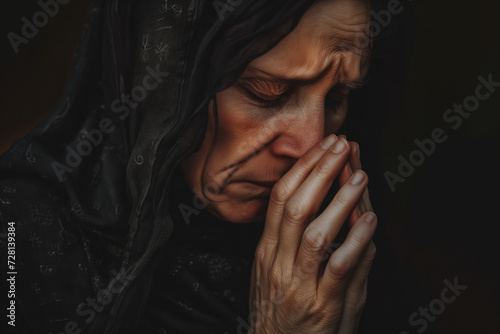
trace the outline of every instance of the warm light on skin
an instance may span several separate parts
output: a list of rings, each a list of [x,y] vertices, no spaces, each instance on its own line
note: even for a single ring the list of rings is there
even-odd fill
[[[217,94],[218,127],[216,140],[209,157],[210,148],[215,135],[214,102],[209,103],[209,116],[206,134],[201,149],[189,158],[181,162],[181,169],[189,187],[200,194],[204,184],[210,185],[207,196],[212,200],[206,210],[223,220],[235,223],[245,223],[264,220],[271,188],[261,187],[244,181],[265,181],[276,180],[283,176],[305,152],[328,134],[337,132],[345,119],[347,108],[347,94],[351,86],[355,86],[367,74],[369,59],[365,49],[360,52],[341,50],[332,52],[332,48],[325,44],[323,35],[338,36],[345,40],[354,42],[360,31],[364,32],[369,21],[367,1],[346,0],[318,1],[304,14],[297,27],[270,51],[251,62],[238,81],[229,88]],[[325,105],[325,99],[338,101],[338,106],[329,102]],[[210,193],[215,188],[215,194]]]

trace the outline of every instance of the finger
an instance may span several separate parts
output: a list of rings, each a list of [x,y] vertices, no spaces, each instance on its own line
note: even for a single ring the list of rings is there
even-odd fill
[[[350,142],[352,150],[352,153],[350,159],[350,164],[353,170],[357,170],[362,168],[360,158],[360,148],[358,143],[356,142]]]
[[[340,184],[343,185],[342,181],[352,174],[353,171],[360,169],[362,169],[360,158],[360,148],[358,143],[354,142],[350,142],[351,148],[351,153],[348,165],[339,178]],[[353,215],[349,216],[349,226],[351,227],[356,222],[360,215],[364,213],[369,211],[373,211],[369,196],[369,191],[367,187],[358,205],[357,209],[353,211]]]
[[[320,280],[318,288],[318,294],[319,298],[325,298],[325,302],[329,299],[343,298],[347,284],[354,270],[358,265],[363,254],[370,243],[376,227],[376,214],[369,212],[362,215],[350,231],[345,241],[331,256],[325,268],[324,273]]]
[[[367,187],[364,192],[360,201],[359,205],[361,213],[364,213],[369,211],[373,211],[373,208],[370,199],[368,187]]]
[[[366,174],[361,171],[357,171],[343,187],[338,192],[323,213],[314,220],[306,229],[303,235],[297,256],[294,269],[304,282],[308,282],[312,281],[319,271],[322,262],[329,247],[334,240],[345,221],[356,205],[368,181]]]
[[[261,239],[261,241],[272,244],[277,243],[279,238],[279,232],[283,214],[283,209],[285,204],[292,194],[303,182],[321,158],[335,143],[339,139],[334,135],[329,135],[321,142],[314,146],[301,157],[293,166],[274,186],[270,195],[270,199],[266,215],[266,220]]]
[[[362,169],[362,166],[360,158],[360,147],[358,143],[352,142],[351,143],[353,148],[354,154],[351,155],[350,163],[353,170]],[[359,204],[360,212],[360,214],[365,213],[363,212],[373,211],[373,208],[371,204],[368,187],[365,191]]]
[[[283,263],[289,263],[294,264],[304,231],[310,221],[312,221],[334,180],[338,175],[343,167],[349,155],[349,147],[348,143],[344,138],[336,142],[332,149],[325,153],[303,183],[298,188],[284,205],[283,218],[281,223],[279,239],[277,249],[277,259]]]
[[[341,172],[338,178],[339,182],[339,187],[342,187],[350,178],[353,172],[353,171],[349,162],[347,162]]]
[[[348,182],[351,177],[353,173],[353,171],[350,165],[350,161],[346,163],[342,171],[339,176],[339,186],[341,187]],[[359,203],[358,201],[358,205],[352,212],[349,216],[347,221],[350,228],[352,227],[362,213],[359,207]],[[351,155],[352,157],[352,152]]]
[[[376,248],[372,240],[370,241],[352,275],[351,279],[347,287],[345,297],[344,308],[338,331],[338,334],[345,334],[356,333],[360,318],[366,302],[367,294],[367,280],[376,252]]]

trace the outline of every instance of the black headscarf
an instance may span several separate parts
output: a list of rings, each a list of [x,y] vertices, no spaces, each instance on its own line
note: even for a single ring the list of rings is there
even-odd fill
[[[69,83],[60,104],[27,136],[17,141],[0,159],[0,190],[2,222],[16,221],[19,258],[19,285],[24,287],[18,299],[19,328],[31,333],[59,332],[69,325],[82,329],[82,333],[127,333],[136,328],[148,299],[160,256],[172,233],[173,221],[170,204],[176,195],[172,183],[178,163],[198,150],[204,137],[207,118],[207,105],[217,92],[229,87],[239,76],[251,60],[268,51],[294,28],[312,1],[220,0],[211,1],[165,0],[161,1],[95,0],[89,15]]]

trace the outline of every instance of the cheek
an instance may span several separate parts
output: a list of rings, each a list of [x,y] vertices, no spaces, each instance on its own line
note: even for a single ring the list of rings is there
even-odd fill
[[[231,156],[240,151],[245,151],[249,142],[249,138],[255,138],[258,131],[262,126],[261,122],[252,109],[241,95],[234,88],[230,88],[217,95],[218,127],[217,149],[223,154]]]
[[[249,128],[251,125],[251,120],[242,116],[241,107],[237,102],[227,102],[226,99],[218,99],[217,112],[218,110],[218,126],[217,130],[218,142],[219,145],[230,144],[240,141],[241,137],[243,137],[242,131]]]
[[[217,94],[217,130],[214,112],[214,104],[210,101],[206,133],[202,146],[200,150],[187,159],[180,163],[186,180],[191,187],[201,187],[200,181],[206,182],[214,182],[220,186],[222,185],[229,171],[225,171],[227,167],[239,162],[248,155],[253,148],[253,143],[248,139],[254,137],[255,129],[259,128],[258,123],[255,118],[251,116],[244,104],[239,97],[229,89],[225,91]]]

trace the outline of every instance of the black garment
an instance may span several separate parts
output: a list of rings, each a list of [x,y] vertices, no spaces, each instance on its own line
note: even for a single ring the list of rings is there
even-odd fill
[[[181,213],[178,205],[187,203],[191,205],[194,196],[180,178],[176,178],[180,195],[173,204],[172,211],[177,211],[172,236],[164,252],[164,256],[159,263],[153,283],[151,296],[146,305],[142,321],[137,333],[238,333],[238,327],[244,328],[248,324],[250,275],[256,246],[262,233],[264,223],[236,224],[220,221],[205,210],[198,211],[195,207],[191,207],[189,214]]]
[[[16,267],[16,322],[15,333],[58,333],[66,331],[65,326],[81,328],[94,321],[99,314],[91,305],[101,291],[116,278],[121,266],[128,231],[127,220],[130,213],[125,182],[125,169],[128,158],[126,146],[122,139],[122,124],[104,104],[103,75],[100,70],[102,35],[104,27],[105,7],[103,1],[95,1],[88,17],[68,86],[58,106],[25,137],[16,141],[8,151],[0,157],[0,247],[4,255],[7,248],[7,224],[12,221],[15,225]],[[115,129],[111,134],[100,132],[103,137],[95,136],[97,145],[91,145],[91,152],[87,152],[89,139],[100,128],[98,123],[107,118]],[[1,271],[3,285],[7,271],[6,257],[2,256]],[[99,302],[95,309],[111,305],[110,301],[105,305]],[[3,329],[7,323],[2,322]]]

